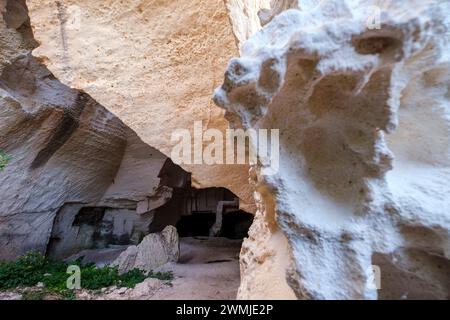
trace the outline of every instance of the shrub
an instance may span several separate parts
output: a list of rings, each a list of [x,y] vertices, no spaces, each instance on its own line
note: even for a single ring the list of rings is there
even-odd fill
[[[133,288],[135,285],[142,282],[148,277],[152,277],[150,273],[148,276],[146,276],[144,272],[138,269],[134,269],[132,270],[119,276],[120,285],[123,287]]]
[[[14,262],[0,263],[0,289],[7,289],[22,286],[34,286],[44,278],[44,274],[48,263],[46,259],[39,254],[35,253],[28,253]]]
[[[117,269],[107,266],[97,269],[95,265],[89,265],[81,267],[81,287],[87,289],[92,290],[96,290],[118,284],[119,282],[119,275]]]
[[[2,171],[6,166],[11,159],[11,157],[2,150],[0,148],[0,171]]]
[[[74,291],[67,289],[66,282],[69,276],[66,272],[69,265],[76,265],[80,266],[81,274],[81,286],[83,289],[96,290],[114,285],[122,287],[134,288],[139,283],[150,277],[165,280],[170,280],[174,277],[171,272],[163,273],[157,273],[149,272],[147,275],[143,270],[135,269],[121,275],[119,273],[117,267],[105,266],[99,269],[93,264],[81,265],[80,260],[69,263],[53,260],[35,252],[30,252],[15,261],[0,263],[0,290],[11,289],[21,287],[30,287],[35,286],[40,282],[44,284],[43,292],[52,293],[56,293],[64,299],[75,299]],[[32,291],[34,292],[24,294],[24,298],[29,299],[36,299],[41,297],[40,292]]]

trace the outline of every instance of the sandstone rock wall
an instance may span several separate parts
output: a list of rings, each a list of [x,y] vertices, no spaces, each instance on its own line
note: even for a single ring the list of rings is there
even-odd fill
[[[46,251],[51,237],[56,215],[66,204],[81,208],[85,206],[107,206],[111,208],[136,210],[138,202],[153,198],[163,204],[170,198],[159,187],[158,174],[167,158],[158,151],[142,142],[126,125],[85,93],[69,88],[56,79],[50,71],[29,53],[37,45],[33,38],[24,1],[0,1],[3,17],[0,21],[0,35],[2,39],[0,71],[0,146],[11,158],[6,168],[0,174],[0,259],[12,259],[30,250]],[[76,211],[68,223],[71,228]],[[61,232],[66,235],[71,232],[67,229]]]
[[[82,206],[100,206],[123,212],[130,210],[144,216],[173,196],[171,188],[160,188],[158,173],[172,150],[171,133],[176,129],[192,129],[194,121],[202,120],[205,128],[225,129],[230,126],[259,129],[280,129],[280,171],[269,176],[265,157],[249,173],[248,166],[225,166],[183,165],[193,176],[193,185],[200,188],[212,186],[227,187],[242,199],[241,205],[250,212],[257,207],[254,223],[241,251],[241,286],[238,298],[365,299],[400,299],[431,298],[448,299],[450,289],[449,188],[450,172],[449,1],[307,0],[148,1],[28,0],[31,22],[24,1],[0,0],[0,45],[0,147],[13,157],[0,176],[0,259],[11,259],[31,248],[47,251],[49,239],[67,231],[65,222],[73,229],[73,218]],[[223,86],[215,92],[215,101],[224,111],[214,106],[210,98],[213,88],[219,84],[227,61],[240,51],[241,57],[230,61]],[[70,219],[57,226],[55,216],[68,209]],[[372,287],[373,270],[380,272],[381,290]],[[379,28],[373,25],[374,8],[382,9]],[[151,249],[142,252],[148,259]]]
[[[241,261],[243,278],[240,293],[240,298],[271,296],[271,289],[264,287],[268,266],[275,268],[274,255],[286,260],[281,273],[298,298],[317,299],[380,299],[449,298],[450,287],[449,236],[450,225],[449,170],[450,159],[449,86],[449,1],[392,1],[385,4],[379,29],[368,30],[368,21],[375,1],[330,1],[282,12],[241,47],[241,57],[230,61],[223,86],[216,91],[215,102],[247,128],[280,128],[280,171],[275,175],[267,175],[264,158],[256,169],[255,178],[259,201],[258,219],[252,228],[252,236],[244,243]],[[288,238],[288,250],[280,244],[272,255],[267,247],[280,232]],[[378,266],[381,273],[381,290],[374,289],[371,277]]]
[[[231,57],[238,52],[223,0],[194,0],[158,1],[128,0],[124,1],[106,0],[99,1],[81,0],[28,0],[34,35],[41,45],[32,53],[46,64],[59,80],[71,87],[84,90],[133,129],[144,142],[170,157],[173,145],[171,136],[175,129],[193,129],[195,121],[202,121],[204,128],[214,128],[224,131],[228,126],[221,109],[216,107],[211,99],[211,93],[221,80],[224,66]],[[241,207],[248,211],[254,211],[251,187],[248,183],[248,165],[191,165],[183,164],[184,169],[192,173],[194,186],[198,188],[215,187],[226,187],[241,198]]]
[[[257,0],[253,1],[239,0],[225,0],[225,2],[233,31],[233,33],[239,46],[243,44],[248,38],[261,29],[261,21],[259,17],[260,11],[266,9],[270,10],[270,0]]]

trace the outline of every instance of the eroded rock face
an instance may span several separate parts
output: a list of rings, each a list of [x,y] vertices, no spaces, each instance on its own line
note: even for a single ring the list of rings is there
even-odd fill
[[[169,262],[177,262],[179,258],[180,248],[178,234],[176,228],[172,226],[167,226],[161,233],[153,233],[146,236],[139,245],[129,247],[112,263],[118,267],[120,273],[124,273],[137,268],[138,269],[147,271],[151,271]]]
[[[400,299],[431,298],[448,299],[450,291],[450,197],[450,133],[449,115],[450,111],[449,1],[392,1],[385,4],[379,29],[367,27],[376,1],[311,1],[280,14],[241,47],[241,58],[231,60],[225,78],[225,84],[215,92],[215,101],[229,113],[228,117],[247,128],[280,128],[280,171],[275,175],[267,175],[264,158],[255,170],[258,211],[249,239],[244,242],[241,260],[242,283],[239,296],[244,299],[271,295],[270,287],[266,286],[268,270],[283,268],[273,275],[287,279],[290,289],[281,294],[288,297],[293,291],[298,298],[317,299]],[[381,273],[381,290],[373,289],[371,277],[378,266]],[[288,243],[273,247],[280,234],[287,237]]]
[[[200,0],[155,1],[137,0],[115,1],[66,0],[62,1],[44,0],[27,0],[34,33],[40,45],[33,53],[48,66],[60,81],[73,88],[82,89],[116,115],[127,125],[134,130],[143,141],[170,157],[172,149],[171,135],[177,129],[193,129],[195,121],[203,121],[204,128],[214,128],[224,131],[228,126],[221,109],[216,107],[211,99],[211,90],[221,82],[224,66],[230,58],[238,52],[225,6],[221,0],[204,1]],[[192,173],[194,186],[198,188],[217,187],[226,187],[241,198],[240,206],[250,212],[254,211],[251,187],[248,182],[248,165],[191,165],[183,164],[184,169]]]
[[[232,25],[234,35],[239,46],[255,33],[260,30],[262,23],[259,14],[263,9],[270,10],[270,0],[257,0],[253,1],[241,0],[225,0],[225,2]]]
[[[236,38],[239,47],[250,37],[257,32],[275,16],[281,12],[289,9],[298,7],[298,0],[251,0],[253,1],[245,0],[225,0],[226,5],[234,34]],[[312,2],[320,0],[312,0]]]
[[[160,187],[158,174],[167,159],[164,155],[141,141],[131,129],[87,94],[70,88],[62,84],[38,61],[29,53],[36,45],[32,35],[26,7],[24,1],[0,1],[0,7],[3,17],[0,21],[0,35],[2,42],[0,62],[0,146],[11,158],[5,169],[0,172],[0,260],[12,259],[32,249],[44,253],[60,240],[60,256],[74,253],[78,250],[90,248],[80,240],[72,241],[71,235],[77,235],[79,227],[73,225],[76,216],[83,207],[97,206],[127,213],[137,221],[135,225],[124,224],[121,230],[118,223],[111,222],[116,235],[124,234],[150,221],[143,222],[139,220],[151,210],[143,210],[136,214],[138,202],[147,201],[147,209],[168,201],[170,190]],[[60,213],[69,207],[73,209],[68,218],[58,225]],[[112,216],[120,220],[124,215],[113,212]],[[71,246],[61,245],[66,240]]]
[[[449,298],[450,223],[449,88],[449,1],[385,1],[379,28],[367,28],[375,0],[307,0],[228,0],[225,7],[221,1],[65,0],[29,0],[32,22],[28,20],[25,1],[1,0],[0,41],[0,147],[13,157],[0,176],[0,259],[11,259],[30,249],[49,250],[60,256],[91,247],[92,235],[121,235],[141,239],[129,226],[147,229],[152,211],[172,197],[171,188],[162,188],[157,174],[171,152],[170,134],[177,128],[191,129],[194,121],[203,120],[203,126],[224,130],[228,125],[223,112],[210,102],[210,92],[219,82],[227,59],[237,53],[236,42],[243,56],[230,62],[224,85],[216,91],[215,100],[235,127],[280,129],[280,172],[268,176],[265,158],[250,173],[254,185],[247,184],[248,166],[184,166],[193,173],[193,184],[200,188],[212,186],[227,187],[239,196],[248,212],[255,200],[258,210],[248,238],[242,246],[240,298],[379,299]],[[117,262],[123,269],[159,265],[178,257],[176,232],[172,230],[146,237],[140,245],[130,247]],[[373,265],[381,272],[381,291],[370,286]],[[30,53],[37,46],[30,28],[32,23],[39,46],[31,57]],[[78,217],[88,207],[92,220]],[[98,209],[102,220],[95,220]]]

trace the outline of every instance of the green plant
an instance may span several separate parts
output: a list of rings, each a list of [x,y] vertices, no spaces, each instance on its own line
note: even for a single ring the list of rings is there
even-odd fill
[[[37,253],[31,252],[21,257],[15,262],[0,263],[0,289],[8,289],[23,286],[34,286],[43,279],[45,273],[46,267],[48,263],[44,257]]]
[[[73,290],[67,289],[66,282],[69,276],[67,269],[69,265],[79,265],[81,273],[81,286],[83,289],[96,290],[114,285],[123,287],[134,288],[135,285],[150,277],[162,280],[172,280],[173,276],[171,272],[160,272],[154,273],[150,271],[147,275],[143,270],[135,269],[123,274],[119,274],[117,267],[105,266],[99,269],[93,264],[82,265],[79,260],[68,263],[47,258],[36,252],[30,252],[14,261],[0,263],[0,290],[11,289],[21,287],[30,287],[35,286],[40,282],[44,284],[44,288],[40,291],[24,292],[24,299],[38,300],[38,298],[44,298],[46,294],[57,294],[63,299],[70,300],[75,299],[75,294]]]
[[[98,268],[94,265],[81,266],[81,284],[82,288],[91,290],[95,290],[114,285],[118,284],[119,280],[119,274],[117,268],[107,266],[100,268]]]
[[[146,278],[151,276],[146,276],[144,271],[138,269],[134,269],[130,271],[119,276],[120,287],[121,286],[123,287],[134,288],[136,284],[143,282]]]
[[[10,156],[4,152],[4,151],[0,149],[0,171],[2,171],[6,166],[11,159],[11,156]]]

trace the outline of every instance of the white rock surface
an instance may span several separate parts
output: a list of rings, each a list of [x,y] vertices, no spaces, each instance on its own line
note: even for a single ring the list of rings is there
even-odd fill
[[[118,266],[120,274],[136,268],[145,271],[151,271],[169,262],[177,262],[179,257],[179,240],[176,228],[172,226],[168,226],[160,233],[153,233],[146,236],[139,245],[128,247],[112,264]]]
[[[230,61],[223,86],[216,91],[215,101],[229,112],[229,118],[240,120],[235,124],[250,128],[280,128],[280,171],[274,176],[267,175],[265,158],[256,169],[255,176],[260,217],[252,228],[251,236],[244,244],[241,258],[242,278],[240,298],[271,296],[270,286],[265,286],[267,270],[285,268],[274,275],[281,282],[285,279],[298,298],[317,299],[335,299],[448,298],[450,290],[450,196],[450,94],[449,1],[388,1],[383,8],[380,29],[369,30],[372,11],[377,1],[330,1],[300,1],[299,8],[282,12],[241,47],[241,57]],[[380,266],[382,290],[374,290],[371,286],[371,265]],[[289,244],[288,255],[282,246],[271,251],[269,247],[280,232],[287,238]],[[284,294],[287,298],[293,291],[286,290]]]

